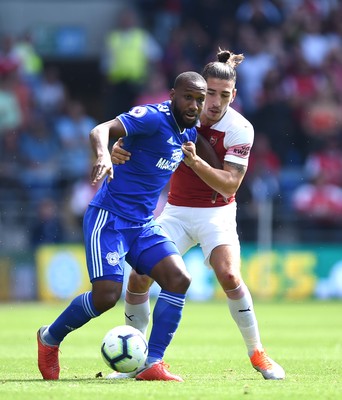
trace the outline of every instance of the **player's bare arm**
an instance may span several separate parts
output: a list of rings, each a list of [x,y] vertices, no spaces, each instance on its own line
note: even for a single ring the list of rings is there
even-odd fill
[[[214,150],[207,140],[199,133],[197,137],[196,148],[196,153],[204,160],[210,165],[215,168],[222,168],[223,166]],[[112,146],[111,155],[111,159],[112,163],[116,165],[123,164],[130,159],[131,153],[123,149],[123,139],[119,138]]]
[[[124,136],[126,133],[124,128],[122,124],[118,119],[114,119],[103,123],[96,126],[90,133],[90,142],[96,158],[91,172],[91,184],[93,185],[100,181],[105,175],[108,175],[108,180],[113,179],[113,170],[111,158],[108,147],[109,143],[109,138],[112,137],[118,138]]]
[[[196,154],[196,150],[195,145],[191,142],[184,143],[182,148],[185,155],[184,161],[186,165],[193,169],[193,170],[205,183],[223,196],[228,198],[235,194],[241,184],[247,169],[247,167],[239,164],[225,161],[223,166],[223,170],[211,167],[209,164]]]
[[[111,152],[111,159],[112,163],[116,165],[123,164],[127,161],[131,160],[130,159],[131,153],[122,148],[124,143],[122,138],[120,138],[113,144]]]

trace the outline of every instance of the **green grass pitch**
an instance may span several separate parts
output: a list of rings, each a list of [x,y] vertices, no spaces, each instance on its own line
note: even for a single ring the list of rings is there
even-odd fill
[[[123,323],[123,303],[69,335],[62,344],[60,354],[61,372],[59,381],[42,381],[36,363],[36,331],[41,325],[50,323],[64,308],[64,303],[48,304],[39,303],[19,304],[0,304],[1,325],[0,334],[0,399],[13,400],[21,399],[76,400],[113,400],[117,399],[130,400],[171,400],[252,399],[273,400],[342,399],[342,302],[337,302],[256,302],[255,306],[263,343],[269,355],[283,366],[287,374],[285,381],[267,381],[251,367],[242,339],[229,313],[225,300],[201,303],[187,302],[180,327],[165,356],[165,361],[171,365],[171,371],[182,376],[186,382],[141,382],[133,380],[110,381],[95,376],[101,371],[104,376],[110,372],[100,356],[100,347],[103,336],[112,327]]]

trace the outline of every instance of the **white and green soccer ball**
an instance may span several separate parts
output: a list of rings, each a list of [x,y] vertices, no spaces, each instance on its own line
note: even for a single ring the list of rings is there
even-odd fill
[[[112,369],[118,372],[125,373],[132,372],[144,365],[147,357],[148,345],[144,336],[140,331],[135,328],[128,325],[122,325],[114,328],[107,332],[102,342],[101,352],[104,362]]]

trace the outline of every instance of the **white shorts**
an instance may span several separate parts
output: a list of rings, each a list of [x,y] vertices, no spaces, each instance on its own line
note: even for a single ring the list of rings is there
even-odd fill
[[[210,266],[209,260],[212,250],[220,245],[236,246],[240,252],[240,244],[237,232],[236,217],[236,202],[233,202],[228,205],[220,207],[203,208],[176,206],[166,203],[164,210],[157,219],[157,221],[176,245],[182,256],[191,248],[199,244],[202,249],[205,265]]]

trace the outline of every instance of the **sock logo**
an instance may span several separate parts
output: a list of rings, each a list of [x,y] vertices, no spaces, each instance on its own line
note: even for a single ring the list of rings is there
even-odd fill
[[[134,314],[130,315],[127,315],[125,312],[125,317],[131,321],[132,321],[132,317],[134,317]]]
[[[239,311],[237,312],[242,312],[240,313],[245,312],[251,311],[250,306],[246,309],[237,310]]]

